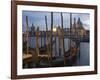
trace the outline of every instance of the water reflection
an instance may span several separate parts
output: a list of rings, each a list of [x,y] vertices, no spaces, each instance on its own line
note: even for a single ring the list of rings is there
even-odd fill
[[[89,42],[81,42],[80,45],[80,50],[78,52],[77,59],[75,63],[75,64],[72,65],[76,66],[85,66],[90,64],[89,61],[90,63],[89,53],[90,45],[89,47]],[[55,49],[55,45],[53,45],[53,50],[52,48],[53,56],[57,56],[55,57],[59,56],[59,50],[58,37],[56,39],[56,51]],[[36,46],[35,41],[36,43],[35,39],[36,41],[35,37],[29,37],[29,47],[31,48],[35,48]],[[66,38],[64,40],[65,51],[67,51],[68,50],[70,46],[69,41],[70,43],[70,39]],[[45,41],[46,42],[44,37],[40,38],[39,39],[39,46],[41,47],[45,45]],[[62,53],[61,53],[62,55],[64,54]],[[53,37],[53,39],[54,39],[54,38]],[[50,42],[50,39],[49,40]]]

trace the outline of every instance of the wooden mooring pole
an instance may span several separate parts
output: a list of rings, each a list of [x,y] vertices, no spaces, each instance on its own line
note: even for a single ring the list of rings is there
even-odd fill
[[[49,43],[48,34],[49,36],[48,31],[47,20],[47,16],[45,16],[45,20],[46,28],[46,48],[47,50],[46,51],[48,56],[48,60],[50,64],[51,53],[50,52],[49,46]],[[50,66],[51,66],[52,65],[50,65]]]
[[[61,30],[62,38],[62,50],[64,58],[64,65],[66,65],[66,62],[65,51],[64,39],[64,35],[63,22],[63,14],[61,12],[61,20],[62,32]]]
[[[27,55],[29,51],[28,50],[29,47],[28,42],[29,38],[28,40],[28,34],[29,36],[28,31],[28,16],[26,16],[26,33],[27,45]]]

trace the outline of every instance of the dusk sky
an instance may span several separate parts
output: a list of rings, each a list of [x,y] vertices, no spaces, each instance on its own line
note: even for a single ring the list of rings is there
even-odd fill
[[[43,12],[29,11],[23,11],[22,14],[22,19],[23,31],[25,31],[26,25],[26,16],[28,16],[28,20],[29,26],[30,28],[32,26],[32,22],[33,23],[35,27],[39,26],[40,30],[46,30],[45,20],[45,16],[47,16],[47,19],[48,29],[52,28],[50,27],[51,25],[51,12]],[[80,18],[82,22],[85,29],[89,30],[90,26],[90,15],[87,13],[72,13],[72,24],[74,22],[74,18],[76,18],[76,22],[78,18]],[[53,26],[59,26],[57,25],[61,26],[61,13],[57,12],[53,12]],[[64,28],[66,28],[70,27],[70,13],[63,13],[62,11],[63,17],[63,22]]]

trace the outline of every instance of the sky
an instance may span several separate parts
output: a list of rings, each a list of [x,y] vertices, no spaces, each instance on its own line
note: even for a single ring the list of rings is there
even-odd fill
[[[37,28],[39,25],[39,29],[42,30],[46,30],[45,17],[46,15],[47,17],[47,23],[49,31],[51,28],[51,12],[47,12],[43,11],[39,12],[40,11],[31,11],[23,10],[22,13],[22,19],[23,31],[25,31],[26,27],[26,16],[28,16],[28,24],[30,28],[32,25],[32,24]],[[83,27],[87,30],[89,30],[90,26],[89,27],[90,23],[90,15],[87,13],[72,13],[72,25],[74,21],[74,18],[76,18],[76,23],[79,17],[80,18],[83,24]],[[59,12],[53,12],[53,26],[61,26],[61,13]],[[63,13],[62,11],[63,19],[63,24],[64,28],[69,28],[70,26],[70,12],[65,12]]]

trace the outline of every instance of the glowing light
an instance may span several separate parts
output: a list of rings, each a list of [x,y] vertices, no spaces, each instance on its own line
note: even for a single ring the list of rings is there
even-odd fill
[[[53,30],[53,32],[56,32],[56,27],[54,27]]]

